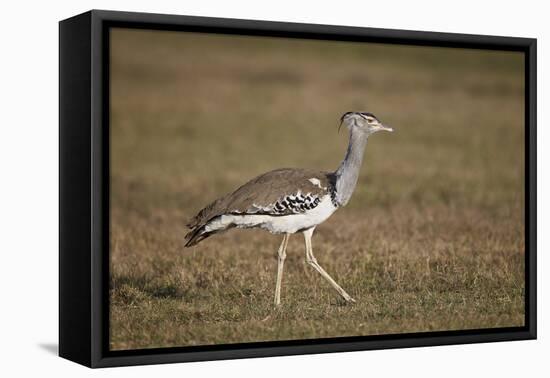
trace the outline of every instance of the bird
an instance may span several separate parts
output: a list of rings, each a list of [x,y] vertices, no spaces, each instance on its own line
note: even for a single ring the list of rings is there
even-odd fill
[[[278,261],[274,305],[279,306],[281,302],[281,289],[286,250],[290,235],[300,233],[304,236],[307,263],[317,271],[333,287],[346,303],[356,302],[319,264],[313,253],[311,240],[316,227],[325,221],[338,209],[345,206],[349,201],[357,184],[368,138],[378,131],[392,132],[394,128],[384,125],[373,113],[350,111],[341,115],[338,130],[345,124],[349,133],[349,143],[343,160],[335,171],[329,172],[311,169],[295,168],[276,169],[255,177],[232,192],[217,199],[198,212],[186,225],[190,230],[185,236],[185,247],[191,247],[211,236],[235,228],[241,229],[256,228],[266,230],[273,234],[282,234],[283,238],[277,252]]]

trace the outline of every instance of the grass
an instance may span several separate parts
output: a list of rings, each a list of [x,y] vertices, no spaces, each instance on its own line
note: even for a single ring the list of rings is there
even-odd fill
[[[518,53],[489,51],[240,37],[120,30],[112,32],[111,137],[111,210],[110,345],[113,350],[328,337],[517,326],[524,325],[524,247],[523,60]],[[332,288],[306,263],[302,235],[293,235],[288,246],[280,308],[272,307],[276,273],[276,251],[281,238],[258,230],[233,231],[211,238],[192,249],[183,249],[184,222],[205,204],[264,171],[285,166],[334,169],[343,156],[347,142],[346,135],[336,133],[338,116],[348,110],[369,110],[396,129],[396,133],[373,136],[368,144],[359,184],[349,204],[316,229],[312,244],[319,263],[358,301],[353,305],[343,305]]]

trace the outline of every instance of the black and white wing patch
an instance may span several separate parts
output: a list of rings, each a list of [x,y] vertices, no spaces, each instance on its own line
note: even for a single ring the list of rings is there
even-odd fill
[[[293,195],[287,195],[280,198],[274,203],[266,206],[261,206],[257,204],[253,204],[251,208],[246,211],[246,214],[258,214],[279,216],[304,213],[317,207],[321,201],[321,196],[310,193],[304,194],[299,192]],[[239,212],[235,212],[235,214],[239,214]]]
[[[317,207],[321,200],[318,196],[315,196],[309,193],[307,194],[298,193],[297,195],[291,195],[283,197],[276,202],[273,206],[273,210],[278,214],[286,214],[290,213],[294,214],[303,213],[316,207]]]

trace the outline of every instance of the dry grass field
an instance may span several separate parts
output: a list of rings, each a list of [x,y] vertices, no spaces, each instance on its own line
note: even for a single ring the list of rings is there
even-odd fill
[[[113,350],[328,337],[518,326],[524,325],[524,159],[523,58],[518,53],[386,45],[120,30],[111,33],[111,218],[110,345]],[[292,235],[287,251],[280,309],[273,306],[277,262],[276,253],[281,237],[255,230],[234,230],[211,238],[190,249],[184,249],[185,221],[205,205],[262,172],[281,167],[303,167],[332,170],[340,164],[347,144],[347,132],[337,133],[338,117],[348,110],[371,111],[397,132],[376,134],[369,139],[359,183],[351,202],[315,230],[313,246],[318,261],[358,302],[352,306],[343,304],[333,289],[305,261],[303,236]]]

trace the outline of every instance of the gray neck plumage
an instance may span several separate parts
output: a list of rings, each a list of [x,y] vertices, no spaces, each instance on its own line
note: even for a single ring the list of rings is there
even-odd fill
[[[350,136],[348,148],[344,159],[335,173],[335,194],[333,198],[338,206],[345,206],[351,197],[357,183],[360,170],[362,163],[365,148],[367,143],[368,135],[360,131],[356,131],[352,128],[350,131]]]

